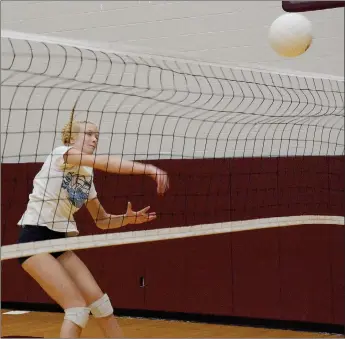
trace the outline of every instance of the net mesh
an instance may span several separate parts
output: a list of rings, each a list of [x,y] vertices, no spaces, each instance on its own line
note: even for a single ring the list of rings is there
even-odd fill
[[[1,138],[1,157],[3,170],[10,172],[15,164],[41,164],[54,148],[61,145],[61,131],[73,106],[78,120],[91,120],[99,126],[100,134],[97,154],[118,155],[129,159],[166,165],[175,177],[176,186],[171,188],[169,203],[159,217],[165,222],[139,230],[130,228],[126,231],[97,234],[93,230],[79,237],[18,245],[13,243],[2,247],[2,260],[46,251],[105,246],[134,242],[149,241],[307,223],[343,224],[344,220],[339,212],[339,205],[331,199],[339,199],[344,187],[333,184],[334,177],[340,178],[339,166],[330,164],[343,163],[344,147],[344,79],[308,76],[244,69],[157,56],[114,52],[70,43],[16,37],[6,33],[2,37]],[[302,162],[284,166],[282,159],[312,159],[307,167],[312,171],[313,164],[325,160],[322,169],[315,171],[327,178],[327,187],[319,187],[326,195],[325,201],[306,200],[299,202],[300,206],[313,205],[314,209],[297,210],[284,214],[281,207],[290,203],[279,192],[279,182],[284,181],[284,174],[291,168],[295,172]],[[123,200],[130,194],[151,199],[146,182],[136,181],[137,189],[113,193],[112,199]],[[18,207],[18,199],[27,201],[27,196],[9,198],[9,192],[3,192],[7,209],[16,204],[16,217],[20,218],[25,209],[25,203]],[[274,188],[276,199],[253,199],[253,188],[269,197]],[[295,175],[291,186],[295,189],[305,188],[302,178]],[[2,176],[2,186],[15,187],[15,183],[7,174]],[[246,206],[246,200],[235,195],[242,190],[251,200],[251,207]],[[235,188],[239,174],[245,174],[247,182]],[[269,173],[277,182],[272,189],[270,182],[261,179]],[[2,232],[9,226],[9,217],[2,215]],[[260,170],[251,162],[249,166],[242,168],[237,161],[247,165],[249,161],[260,162]],[[27,186],[31,186],[34,174],[26,175]],[[261,210],[277,207],[269,217]],[[109,197],[108,189],[103,184],[100,189]],[[193,181],[197,188],[192,190],[189,180]],[[206,218],[187,218],[197,214]],[[215,217],[216,213],[224,215],[220,220]],[[214,166],[204,165],[212,159]],[[213,202],[223,200],[216,208]],[[322,202],[324,209],[317,213]],[[250,213],[237,213],[240,209]],[[272,167],[264,161],[271,161]]]

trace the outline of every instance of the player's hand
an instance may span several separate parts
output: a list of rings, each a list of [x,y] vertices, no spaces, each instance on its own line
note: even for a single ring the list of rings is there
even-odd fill
[[[141,210],[137,212],[136,212],[132,210],[132,206],[130,202],[128,202],[127,210],[125,216],[126,220],[126,224],[139,224],[147,222],[149,222],[156,219],[157,217],[155,212],[152,212],[148,213],[149,208],[150,210],[150,205]]]
[[[169,188],[169,178],[166,172],[152,165],[150,165],[150,167],[149,176],[154,179],[157,183],[157,192],[159,195],[163,195]]]

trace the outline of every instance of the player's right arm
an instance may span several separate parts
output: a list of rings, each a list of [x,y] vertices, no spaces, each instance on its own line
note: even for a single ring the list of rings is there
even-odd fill
[[[145,164],[123,159],[123,158],[111,155],[90,155],[83,153],[71,147],[64,155],[64,162],[71,165],[91,167],[106,172],[120,174],[126,174],[139,175],[144,174],[149,176],[157,182],[157,192],[162,195],[169,187],[169,180],[166,172],[150,164]]]

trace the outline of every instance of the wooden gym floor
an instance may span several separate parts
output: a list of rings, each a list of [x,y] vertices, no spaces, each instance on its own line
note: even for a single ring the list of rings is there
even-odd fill
[[[344,338],[343,335],[336,334],[318,333],[300,332],[288,330],[283,330],[224,325],[209,324],[175,321],[120,317],[118,320],[127,338],[228,338],[271,338],[275,337],[288,338]],[[57,338],[63,317],[63,313],[40,312],[33,312],[17,315],[4,314],[9,310],[1,310],[2,326],[1,337],[32,337]],[[91,316],[87,327],[83,330],[82,337],[87,338],[100,338],[102,335],[97,325]]]

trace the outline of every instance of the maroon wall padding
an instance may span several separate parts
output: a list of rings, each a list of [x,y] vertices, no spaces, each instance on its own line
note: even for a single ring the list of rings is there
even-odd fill
[[[345,248],[345,228],[342,226],[333,226],[330,230],[330,240],[329,244],[330,248],[331,269],[332,285],[331,284],[332,292],[332,313],[333,319],[332,323],[337,324],[344,324],[345,314]]]
[[[331,215],[344,215],[344,192],[345,180],[344,176],[345,172],[345,164],[344,157],[333,157],[328,159],[329,168],[328,172],[329,174],[328,178],[329,188],[328,195],[329,193],[329,200],[328,213]]]
[[[285,320],[293,320],[297,319],[304,321],[327,323],[332,323],[332,295],[331,266],[329,242],[329,231],[330,227],[326,225],[306,225],[295,227],[289,227],[280,230],[280,272],[281,304],[281,317]]]
[[[280,319],[281,312],[280,295],[280,289],[279,232],[278,228],[264,230],[257,230],[232,233],[232,268],[233,290],[233,314],[237,316],[272,319],[276,318]]]
[[[149,243],[146,249],[146,301],[148,310],[154,310],[191,313],[207,314],[228,315],[232,313],[231,253],[230,234],[225,235],[215,235]]]
[[[263,160],[258,158],[254,159],[247,158],[245,159],[233,159],[230,163],[231,183],[229,191],[230,192],[231,220],[237,220],[254,219],[262,217],[273,217],[279,215],[277,178],[277,158],[272,158]]]
[[[149,310],[158,310],[163,311],[168,309],[174,312],[180,311],[184,302],[183,298],[186,264],[184,260],[184,255],[187,249],[188,244],[186,239],[178,239],[174,241],[167,241],[148,243],[145,247],[145,291],[145,301]]]
[[[334,197],[330,197],[329,192],[330,192],[329,183],[333,178],[330,174],[329,167],[329,159],[322,157],[311,157],[306,161],[295,162],[288,158],[280,158],[278,162],[278,187],[279,191],[278,198],[280,210],[280,215],[301,215],[309,214],[320,215],[332,215],[331,211],[329,207],[331,203],[336,203]],[[345,211],[334,210],[335,215],[343,215]],[[337,190],[340,191],[340,186]]]
[[[232,234],[225,234],[221,235],[215,235],[199,237],[188,239],[184,250],[185,254],[184,259],[186,270],[184,276],[184,286],[183,291],[184,295],[183,310],[185,312],[205,314],[226,315],[232,314],[233,305],[232,270],[231,240]]]
[[[145,275],[145,261],[143,248],[143,244],[134,245],[133,244],[122,246],[118,246],[110,248],[95,248],[91,258],[89,250],[81,250],[76,252],[81,259],[86,263],[88,267],[95,277],[98,283],[109,296],[117,308],[130,309],[145,309],[145,289],[140,287],[140,277]]]
[[[344,226],[321,225],[299,225],[183,239],[82,250],[77,252],[90,269],[102,288],[110,295],[113,305],[118,308],[159,310],[281,319],[343,324],[344,314],[344,279],[345,261]],[[234,220],[301,215],[344,215],[344,157],[297,157],[286,158],[171,160],[151,161],[169,172],[171,180],[171,188],[165,197],[157,197],[155,184],[150,178],[142,176],[123,176],[96,172],[95,183],[100,200],[108,212],[119,214],[124,212],[129,199],[135,209],[150,205],[152,210],[158,213],[159,219],[151,223],[129,226],[116,232],[123,232],[135,230],[185,226]],[[2,245],[15,243],[18,233],[17,222],[25,209],[33,178],[42,164],[2,164]],[[23,272],[16,259],[2,262],[2,301],[53,303],[38,285]],[[75,217],[82,235],[104,233],[96,227],[84,207]],[[140,286],[142,276],[145,281],[146,287]]]

